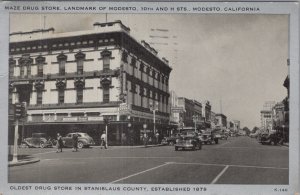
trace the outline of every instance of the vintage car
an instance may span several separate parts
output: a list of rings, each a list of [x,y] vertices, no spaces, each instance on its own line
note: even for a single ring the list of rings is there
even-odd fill
[[[203,133],[201,136],[201,140],[203,144],[214,144],[212,143],[218,144],[219,139],[218,135],[216,138],[215,135],[213,133],[207,132],[209,133]]]
[[[228,135],[224,133],[220,135],[220,139],[225,140],[229,139],[228,138]]]
[[[65,147],[73,147],[73,136],[74,134],[78,134],[78,145],[77,143],[78,148],[88,147],[94,145],[95,145],[95,143],[92,137],[90,137],[87,133],[77,132],[73,132],[75,133],[70,133],[66,135],[66,136],[62,138],[64,146]]]
[[[269,133],[267,133],[261,134],[261,138],[260,136],[259,142],[263,145],[277,145],[279,143],[280,139],[280,138],[276,133],[272,133],[268,134]]]
[[[52,142],[50,138],[47,138],[47,135],[44,133],[34,133],[33,132],[32,137],[26,138],[22,141],[21,145],[24,147],[34,147],[39,148],[52,147],[54,147],[52,146],[56,144]]]
[[[179,148],[183,149],[181,150],[190,149],[194,150],[198,149],[201,150],[202,148],[202,143],[198,137],[199,136],[182,135],[176,141],[175,147],[175,151],[178,151]]]
[[[181,134],[179,133],[175,133],[177,134],[173,134],[169,137],[166,137],[162,139],[161,144],[164,145],[173,145],[175,144],[177,139],[179,138]]]

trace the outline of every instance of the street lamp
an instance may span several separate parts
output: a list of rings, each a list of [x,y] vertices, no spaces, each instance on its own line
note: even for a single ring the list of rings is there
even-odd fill
[[[154,127],[153,126],[154,130],[154,135],[156,133],[155,124],[155,112],[158,111],[158,102],[153,103],[153,101],[151,101],[150,104],[150,109],[153,113],[153,117]]]
[[[198,120],[198,115],[193,115],[192,117],[193,119],[195,131],[196,133],[196,123]]]
[[[144,132],[143,138],[144,146],[147,147],[147,139],[146,132],[147,124],[143,124]]]

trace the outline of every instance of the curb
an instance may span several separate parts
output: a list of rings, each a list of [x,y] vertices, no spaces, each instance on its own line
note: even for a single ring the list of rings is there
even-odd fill
[[[31,160],[21,160],[17,162],[12,162],[10,161],[8,165],[9,167],[18,166],[29,164],[38,162],[41,160],[37,158],[35,158]]]

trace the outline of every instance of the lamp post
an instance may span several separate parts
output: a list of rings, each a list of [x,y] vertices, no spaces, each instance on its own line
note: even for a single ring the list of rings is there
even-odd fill
[[[150,103],[150,109],[153,113],[153,121],[154,127],[153,125],[154,134],[156,133],[155,124],[156,126],[155,119],[156,121],[155,116],[155,112],[158,111],[158,102],[155,102],[155,104],[152,100]]]
[[[146,132],[147,124],[143,124],[144,133],[143,138],[144,146],[147,147],[147,139]]]
[[[196,131],[196,123],[198,120],[198,115],[193,115],[192,118],[193,118],[195,133]]]
[[[133,134],[132,136],[131,133],[130,129],[132,125],[130,120],[131,118],[131,117],[129,114],[127,117],[128,123],[127,127],[128,125],[128,131],[130,146],[133,142],[132,138]]]

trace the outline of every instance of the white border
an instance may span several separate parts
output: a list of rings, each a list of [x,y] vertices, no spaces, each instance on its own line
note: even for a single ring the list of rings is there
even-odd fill
[[[135,11],[106,11],[72,12],[68,11],[68,13],[163,13],[167,14],[172,13],[195,13],[202,14],[206,13],[233,14],[245,13],[254,14],[290,14],[290,32],[289,36],[290,40],[289,48],[290,68],[290,135],[289,160],[289,185],[218,185],[197,185],[208,188],[206,192],[190,192],[185,194],[278,194],[294,194],[300,192],[299,185],[299,131],[299,4],[296,2],[255,2],[251,3],[245,2],[164,2],[97,2],[93,1],[88,3],[88,6],[105,6],[109,5],[122,6],[133,6],[138,8],[142,6],[154,7],[158,6],[175,7],[183,6],[191,9],[193,6],[210,7],[219,7],[222,11],[214,12],[208,11],[204,12],[178,11],[157,12],[153,11],[141,12],[139,8]],[[0,66],[0,84],[2,91],[0,101],[0,123],[2,127],[0,139],[1,141],[0,153],[2,158],[0,165],[0,194],[38,194],[42,193],[61,194],[82,194],[84,192],[73,191],[13,191],[8,189],[10,185],[7,181],[7,134],[8,118],[7,114],[8,106],[8,63],[9,13],[19,12],[30,13],[34,13],[31,11],[8,11],[4,9],[5,6],[22,5],[40,6],[45,5],[66,6],[71,5],[86,6],[87,3],[81,2],[39,2],[4,2],[0,3]],[[257,7],[261,10],[258,12],[248,12],[240,11],[230,12],[224,11],[224,7]],[[123,194],[128,192],[123,191],[119,192],[93,191],[84,191],[85,194]],[[117,186],[144,186],[149,188],[153,186],[162,186],[166,187],[175,185],[124,185],[121,184]],[[279,187],[287,188],[289,192],[274,192],[273,188],[281,188]],[[157,194],[158,192],[132,192],[129,194]],[[38,13],[63,13],[67,12],[62,9],[61,11],[43,12]],[[182,194],[182,192],[159,192],[163,194]],[[95,186],[92,184],[82,184],[79,186]],[[100,184],[103,186],[116,186],[111,184]],[[187,186],[191,187],[196,185],[177,185],[175,186]],[[66,184],[69,186],[76,186],[79,184]],[[29,184],[33,186],[37,186],[42,184]],[[46,183],[44,186],[51,185]]]

